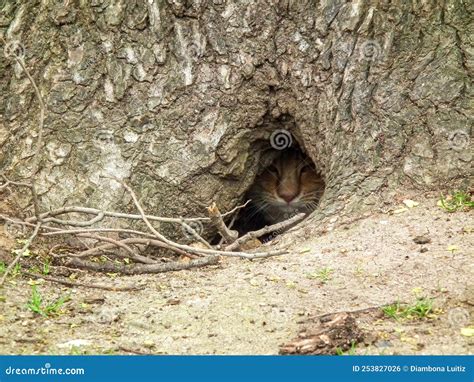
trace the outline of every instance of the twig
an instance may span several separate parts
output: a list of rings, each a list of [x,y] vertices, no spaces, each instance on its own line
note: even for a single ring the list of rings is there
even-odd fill
[[[4,283],[7,275],[24,254],[40,231],[42,227],[46,230],[60,232],[64,230],[46,225],[46,223],[53,223],[63,226],[87,227],[99,222],[107,216],[143,220],[154,238],[146,237],[117,240],[108,237],[93,235],[90,231],[77,234],[78,238],[87,237],[102,241],[108,242],[109,244],[90,249],[79,255],[84,256],[94,254],[98,251],[119,247],[126,250],[132,259],[146,263],[144,264],[134,264],[129,267],[115,264],[98,264],[81,260],[77,258],[68,259],[72,262],[89,263],[94,266],[111,267],[124,267],[121,273],[127,273],[126,269],[144,269],[148,267],[159,267],[185,269],[193,266],[191,262],[197,266],[218,261],[216,255],[242,257],[251,259],[279,255],[287,252],[281,250],[258,253],[235,252],[215,250],[211,245],[186,223],[194,221],[211,221],[211,218],[196,218],[186,219],[164,218],[146,215],[134,192],[129,186],[119,179],[110,177],[121,184],[129,192],[140,215],[134,215],[103,211],[96,209],[77,207],[66,207],[53,211],[41,213],[36,186],[36,179],[40,170],[41,152],[43,145],[44,123],[46,108],[42,95],[34,79],[28,70],[22,57],[13,52],[13,56],[18,65],[22,68],[33,88],[40,108],[36,145],[32,160],[30,182],[24,183],[10,181],[4,176],[6,183],[2,184],[0,190],[7,188],[10,184],[20,186],[29,187],[33,199],[34,217],[28,218],[24,223],[30,226],[35,223],[34,231],[14,260],[7,269],[1,280],[0,285]],[[152,245],[168,249],[182,255],[209,255],[205,258],[192,260],[184,266],[178,263],[158,264],[148,264],[153,261],[138,254],[126,244],[134,240],[136,245],[138,239],[141,244]],[[149,221],[152,220],[174,223],[179,223],[207,247],[203,249],[177,243],[160,234]],[[213,216],[214,222],[218,224],[219,230],[230,243],[239,235],[225,227],[222,217],[233,213],[247,204],[237,207],[225,214],[221,215],[216,206],[217,213]],[[94,215],[96,216],[86,221],[65,220],[56,218],[56,216],[73,212]],[[0,36],[1,40],[6,43],[5,39]],[[148,268],[145,272],[151,272]]]
[[[114,245],[123,249],[133,256],[136,255],[136,254],[133,249],[120,241],[115,240],[111,238],[97,235],[89,234],[80,234],[79,237],[88,238],[94,239],[98,241],[102,241],[110,243]]]
[[[97,240],[111,243],[113,247],[116,246],[124,249],[128,252],[128,256],[120,256],[123,257],[128,257],[135,261],[142,263],[148,264],[152,264],[157,262],[148,258],[137,253],[131,248],[127,244],[125,240],[120,240],[120,241],[107,237],[96,235],[82,234],[77,235],[80,237],[96,239]],[[93,251],[98,248],[93,248],[85,252]]]
[[[181,255],[194,258],[195,257],[184,251],[173,248],[165,243],[155,239],[143,238],[128,238],[120,241],[119,243],[126,244],[140,244],[150,246],[154,246],[167,249],[172,250]],[[70,256],[79,258],[80,257],[86,257],[95,255],[99,252],[109,250],[113,248],[118,245],[114,244],[108,244],[97,247],[95,247],[75,255],[67,254],[69,255],[57,255],[58,258],[63,257],[68,257]],[[138,256],[144,260],[137,260],[140,262],[149,264],[150,263],[157,263],[145,257],[138,255]]]
[[[280,345],[279,354],[310,354],[315,355],[334,354],[338,348],[343,349],[348,349],[353,344],[361,342],[364,338],[363,333],[359,327],[354,317],[346,313],[341,313],[334,316],[332,316],[330,320],[322,322],[317,322],[315,326],[305,329],[299,333],[296,339],[286,344]]]
[[[129,275],[133,275],[149,273],[159,273],[182,270],[218,264],[218,256],[210,256],[191,260],[187,263],[181,262],[172,262],[164,264],[138,264],[124,265],[108,263],[103,263],[101,264],[75,258],[66,259],[64,266],[90,270],[99,272],[112,273],[119,273]]]
[[[238,237],[238,232],[234,230],[229,229],[226,225],[218,208],[215,202],[208,208],[208,213],[212,223],[216,228],[224,240],[229,244],[233,243]]]
[[[301,220],[306,216],[303,212],[289,219],[270,226],[266,226],[263,228],[256,231],[251,231],[239,238],[233,243],[224,248],[227,252],[238,248],[243,244],[248,241],[252,239],[257,238],[263,235],[273,232],[285,229],[297,222]]]
[[[24,226],[32,227],[32,228],[36,227],[36,224],[31,223],[21,220],[15,219],[5,215],[1,214],[0,215],[0,219],[10,222],[14,224],[18,224]],[[50,227],[46,226],[42,226],[41,229],[58,230],[60,229],[58,228]]]
[[[140,231],[128,229],[108,228],[88,228],[84,229],[75,229],[65,230],[57,229],[56,231],[44,233],[40,234],[43,236],[48,236],[68,234],[74,234],[89,233],[100,232],[104,233],[108,232],[119,233],[125,233],[137,235],[151,238],[155,238],[151,234]],[[45,228],[51,228],[49,227],[42,227]]]
[[[232,229],[233,225],[234,226],[236,219],[237,221],[238,214],[237,214],[233,216],[232,216],[231,220],[227,225],[229,229]],[[221,247],[224,242],[225,241],[223,237],[221,237],[218,244],[218,248],[222,248]]]
[[[32,168],[33,169],[32,174],[33,178],[35,176],[38,169],[39,161],[40,160],[39,155],[42,147],[43,133],[44,121],[45,109],[45,105],[40,91],[36,84],[35,80],[33,78],[30,74],[22,58],[16,55],[15,54],[15,58],[17,62],[21,67],[27,76],[30,82],[33,87],[40,106],[40,114],[38,132],[36,149],[34,155],[33,160],[34,160]],[[39,212],[35,215],[39,216]],[[34,184],[34,182],[31,183]]]
[[[154,355],[154,353],[150,352],[146,352],[138,350],[130,349],[124,346],[120,345],[118,348],[118,349],[127,353],[130,353],[140,355]]]
[[[140,231],[128,229],[100,228],[90,228],[88,229],[64,230],[60,230],[52,232],[42,233],[42,236],[47,236],[63,234],[77,234],[99,232],[104,232],[125,233],[132,234],[145,237],[143,238],[129,238],[121,240],[122,243],[131,244],[139,244],[149,246],[154,246],[163,248],[168,249],[172,249],[167,244],[160,241],[154,239],[156,236]],[[173,250],[183,256],[191,258],[196,258],[196,255],[185,252],[178,249]],[[107,245],[100,248],[97,247],[90,250],[107,250],[113,248],[113,246]],[[86,255],[91,256],[95,253],[93,251]],[[83,253],[82,254],[74,255],[72,256],[82,257]]]
[[[197,231],[183,221],[182,220],[181,224],[186,231],[192,234],[195,239],[205,246],[210,249],[212,249],[212,247]]]
[[[78,206],[69,206],[46,212],[40,215],[41,219],[44,219],[50,216],[55,216],[73,212],[97,215],[101,213],[108,217],[125,218],[135,220],[142,220],[142,216],[137,214],[131,214],[109,211],[103,211],[98,209]],[[174,218],[160,217],[152,215],[145,215],[149,220],[170,223],[181,223],[182,221],[189,222],[210,221],[210,218],[206,217],[199,218]],[[236,211],[246,206],[250,201],[249,199],[245,204],[237,206],[231,210],[221,215],[224,217],[231,215]],[[14,182],[9,182],[12,184],[25,186],[29,187],[29,184]],[[25,220],[28,222],[34,222],[37,217],[31,217]],[[7,182],[8,182],[8,178],[4,177]]]
[[[251,201],[252,200],[247,200],[244,204],[234,207],[233,209],[227,212],[222,214],[222,217],[226,217],[232,214],[238,210],[239,210],[247,206]]]
[[[59,215],[71,213],[81,213],[95,215],[103,214],[105,217],[124,218],[134,220],[140,220],[142,219],[141,215],[124,213],[117,212],[111,211],[103,211],[99,209],[86,207],[76,206],[67,206],[54,210],[45,212],[39,216],[43,219]],[[160,217],[152,215],[147,215],[148,220],[170,223],[181,223],[182,220],[189,221],[198,221],[207,219],[205,218],[172,218]],[[28,222],[34,222],[36,219],[36,217],[31,217],[25,220]],[[59,224],[66,224],[73,225],[68,221],[63,221]]]
[[[18,253],[14,260],[10,263],[2,277],[0,281],[0,285],[1,287],[4,283],[8,274],[14,267],[23,255],[27,250],[36,236],[37,236],[39,231],[42,224],[41,222],[38,222],[32,234]]]
[[[0,186],[0,190],[1,190],[11,184],[12,185],[13,185],[30,188],[31,186],[32,185],[27,183],[21,182],[17,182],[9,180],[4,174],[1,174],[0,176],[4,179],[5,183],[1,185]]]
[[[84,227],[90,226],[101,221],[105,216],[103,212],[99,212],[97,216],[87,221],[81,221],[63,220],[52,217],[46,218],[42,220],[42,221],[46,223],[50,222],[55,223],[61,225]]]
[[[49,276],[23,271],[22,274],[32,277],[43,279],[47,281],[58,283],[68,286],[75,287],[81,287],[97,289],[122,292],[125,291],[136,291],[146,289],[143,287],[131,286],[127,287],[111,286],[97,284],[93,284],[78,282],[60,278]]]
[[[142,216],[137,214],[132,214],[110,211],[104,211],[99,209],[79,206],[67,206],[54,210],[45,212],[40,215],[41,220],[46,218],[69,213],[82,213],[96,215],[103,213],[105,217],[125,218],[135,220],[142,220]],[[189,222],[200,222],[210,221],[210,218],[206,217],[198,218],[176,218],[160,217],[152,215],[146,215],[148,220],[169,223],[176,223],[181,224],[182,221]],[[236,207],[232,210],[221,215],[224,217],[230,215],[238,209],[243,208],[248,202],[246,204]],[[34,216],[26,219],[26,221],[32,223],[36,221],[38,218]],[[64,221],[63,224],[68,221]]]

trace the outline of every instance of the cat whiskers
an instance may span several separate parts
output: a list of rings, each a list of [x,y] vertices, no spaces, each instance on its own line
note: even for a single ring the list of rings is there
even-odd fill
[[[319,204],[320,198],[321,200],[322,193],[321,191],[317,191],[306,195],[304,195],[301,197],[300,201],[303,205],[305,209],[310,209],[312,210],[316,209]]]
[[[268,196],[264,193],[261,194],[252,198],[252,202],[249,206],[247,217],[249,219],[251,219],[257,215],[264,213],[269,208],[270,204],[268,200]]]

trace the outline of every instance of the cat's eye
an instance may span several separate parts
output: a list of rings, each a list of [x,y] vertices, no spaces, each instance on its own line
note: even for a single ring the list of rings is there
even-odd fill
[[[274,165],[270,165],[267,170],[271,173],[275,175],[276,176],[280,175],[279,174],[278,168]]]
[[[307,164],[303,166],[300,171],[301,173],[305,173],[309,172],[313,170],[312,166],[308,164]]]

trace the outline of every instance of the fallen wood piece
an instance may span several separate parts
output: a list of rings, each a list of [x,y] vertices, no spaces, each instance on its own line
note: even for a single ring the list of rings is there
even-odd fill
[[[215,202],[212,205],[208,207],[208,213],[212,223],[226,243],[230,244],[234,242],[238,237],[238,232],[234,230],[229,229],[226,225],[218,208]]]
[[[329,320],[316,320],[315,327],[311,328],[305,329],[298,334],[298,338],[286,344],[280,346],[279,353],[285,355],[291,354],[298,355],[313,355],[336,354],[337,350],[348,350],[352,344],[362,341],[363,337],[362,331],[358,327],[356,322],[353,316],[347,313],[338,313],[331,316]]]
[[[306,215],[304,213],[300,213],[287,220],[268,226],[263,227],[263,228],[256,231],[251,231],[242,236],[229,245],[225,247],[225,251],[231,251],[239,248],[243,244],[248,241],[259,237],[272,232],[276,232],[284,230],[303,219]]]
[[[183,270],[217,264],[219,260],[217,256],[208,256],[208,257],[193,259],[188,262],[171,262],[163,264],[133,264],[127,265],[107,263],[97,263],[77,258],[66,258],[63,265],[70,267],[90,270],[98,272],[113,273],[119,273],[127,275],[132,275],[150,273],[149,274]]]

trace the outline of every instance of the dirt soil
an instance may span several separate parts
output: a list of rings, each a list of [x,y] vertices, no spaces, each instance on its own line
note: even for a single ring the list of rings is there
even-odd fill
[[[313,315],[381,306],[398,300],[412,304],[421,296],[433,299],[434,313],[427,318],[397,320],[381,315],[372,315],[358,321],[366,336],[366,341],[355,346],[355,354],[473,354],[474,338],[461,333],[461,329],[473,325],[474,288],[473,281],[473,214],[468,212],[447,213],[436,206],[436,200],[430,199],[399,213],[376,213],[370,217],[330,231],[323,235],[302,240],[290,232],[282,240],[291,242],[292,254],[255,261],[225,258],[217,267],[153,275],[127,276],[102,275],[79,271],[75,272],[77,281],[99,283],[119,286],[142,285],[144,290],[125,292],[104,291],[86,288],[71,288],[45,281],[37,286],[45,302],[68,294],[70,298],[58,316],[44,317],[33,313],[25,306],[31,296],[31,279],[25,276],[10,276],[0,292],[0,354],[117,354],[134,353],[173,354],[277,354],[280,345],[291,341],[303,327],[300,322]],[[9,252],[13,242],[2,235],[1,247]],[[416,244],[414,238],[421,235],[428,236],[430,243]]]

